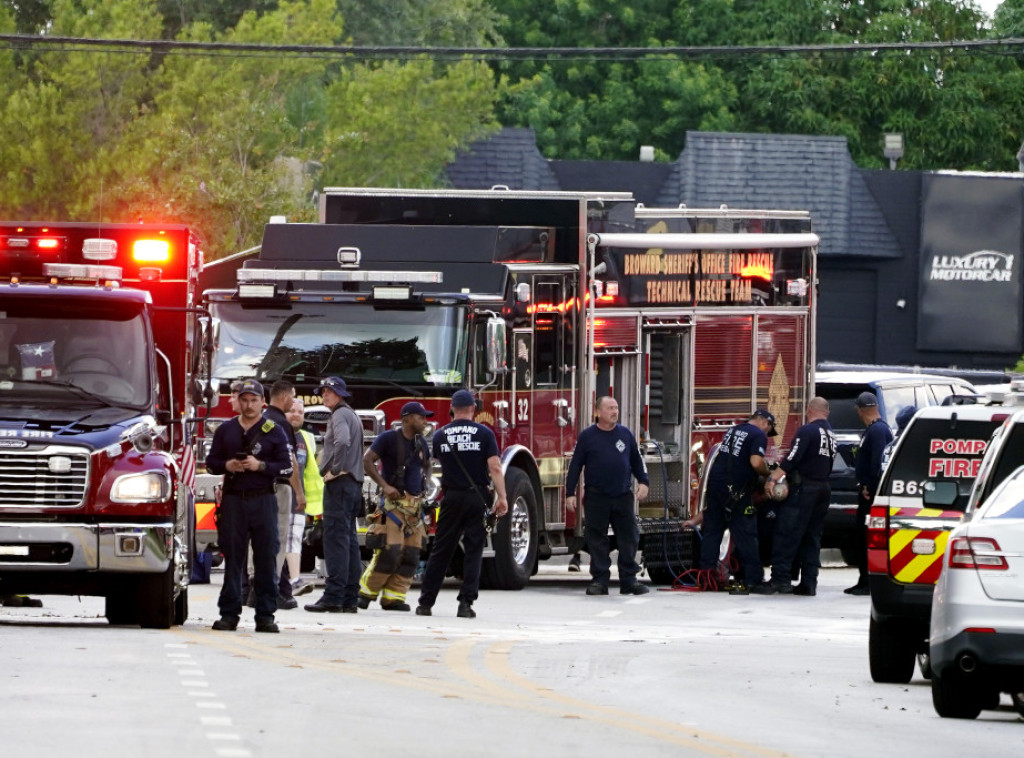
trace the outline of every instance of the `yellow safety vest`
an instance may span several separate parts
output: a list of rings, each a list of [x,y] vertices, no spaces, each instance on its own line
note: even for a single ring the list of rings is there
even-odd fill
[[[310,432],[301,429],[296,432],[302,435],[307,447],[307,457],[302,474],[303,488],[306,500],[306,516],[322,516],[323,510],[323,497],[324,483],[317,464],[315,439]]]

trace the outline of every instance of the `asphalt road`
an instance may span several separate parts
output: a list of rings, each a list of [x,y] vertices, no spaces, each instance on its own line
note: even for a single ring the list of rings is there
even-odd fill
[[[1010,756],[1024,754],[1024,724],[1005,699],[1002,709],[970,722],[939,719],[932,709],[928,684],[918,677],[907,687],[871,683],[867,663],[867,599],[844,595],[841,590],[856,579],[853,569],[825,569],[817,598],[736,596],[726,594],[656,591],[644,596],[585,597],[587,574],[569,575],[564,565],[545,565],[526,591],[482,593],[474,621],[456,618],[455,588],[445,587],[431,618],[372,609],[353,615],[318,616],[299,610],[280,612],[281,635],[255,634],[248,616],[235,634],[211,631],[220,579],[190,588],[191,616],[186,626],[168,632],[107,625],[99,599],[46,597],[44,609],[0,608],[0,756],[325,756],[357,754],[364,756],[761,756]]]

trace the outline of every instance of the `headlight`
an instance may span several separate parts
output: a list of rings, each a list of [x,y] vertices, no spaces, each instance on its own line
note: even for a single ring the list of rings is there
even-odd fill
[[[169,498],[171,489],[170,480],[164,472],[146,472],[148,473],[126,475],[118,477],[111,488],[111,501],[120,503],[163,502]]]

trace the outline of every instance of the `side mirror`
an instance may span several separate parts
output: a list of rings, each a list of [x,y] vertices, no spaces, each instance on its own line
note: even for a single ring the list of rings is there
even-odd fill
[[[494,374],[500,374],[508,371],[507,361],[506,326],[504,320],[497,318],[489,318],[486,323],[486,338],[487,372]]]
[[[959,488],[956,482],[946,481],[926,481],[923,488],[922,501],[925,506],[954,506],[959,496]]]

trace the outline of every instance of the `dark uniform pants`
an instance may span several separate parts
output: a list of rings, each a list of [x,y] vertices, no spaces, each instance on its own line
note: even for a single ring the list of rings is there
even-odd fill
[[[859,570],[859,577],[858,584],[867,585],[867,545],[866,541],[867,533],[866,523],[874,496],[864,497],[862,491],[858,487],[858,502],[856,514],[856,523],[854,543],[854,547],[857,557],[857,566]]]
[[[811,588],[816,588],[820,565],[821,537],[830,502],[831,492],[828,482],[813,481],[805,478],[795,492],[784,502],[778,506],[772,558],[772,582],[776,584],[791,584],[794,563],[800,567],[802,585]]]
[[[269,490],[267,494],[244,498],[227,492],[223,494],[218,515],[218,540],[225,558],[224,581],[218,603],[221,615],[238,619],[243,606],[242,581],[246,569],[248,545],[251,539],[253,553],[255,600],[255,614],[257,619],[273,618],[277,605],[276,555],[279,547],[278,534],[277,499]]]
[[[758,551],[756,514],[747,512],[752,504],[749,493],[738,502],[732,503],[728,491],[723,488],[709,487],[701,530],[702,539],[700,569],[712,569],[717,566],[721,544],[725,529],[729,529],[735,553],[740,563],[744,581],[749,587],[763,582],[763,570]],[[727,517],[726,506],[731,504],[731,515]]]
[[[357,604],[358,585],[362,568],[357,531],[356,518],[362,507],[362,485],[348,474],[326,482],[324,491],[323,532],[324,558],[327,574],[323,602],[333,605],[353,606]]]
[[[639,534],[634,509],[634,494],[630,492],[616,496],[608,496],[590,489],[584,492],[585,533],[587,548],[591,556],[590,569],[593,581],[607,586],[610,580],[611,549],[608,531],[610,526],[615,536],[618,553],[617,561],[621,588],[633,585],[640,570],[636,557],[639,541]]]
[[[434,542],[424,574],[419,601],[419,605],[429,608],[433,606],[451,560],[461,537],[464,549],[463,581],[458,596],[459,601],[474,602],[478,595],[483,549],[486,539],[484,520],[485,507],[480,494],[474,490],[462,491],[446,491],[440,509]]]

